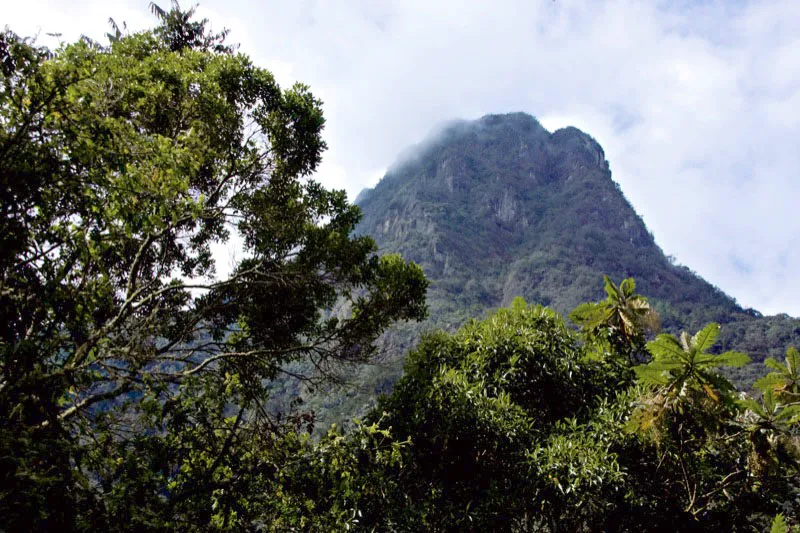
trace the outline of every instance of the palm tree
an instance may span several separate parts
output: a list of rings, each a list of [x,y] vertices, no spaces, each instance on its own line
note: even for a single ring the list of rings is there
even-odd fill
[[[634,369],[640,384],[649,387],[656,387],[666,397],[677,397],[686,395],[691,390],[702,389],[710,399],[716,402],[720,401],[720,393],[733,391],[731,383],[714,371],[717,367],[728,366],[738,367],[750,362],[750,357],[743,353],[731,351],[718,355],[707,353],[716,342],[720,331],[719,324],[711,323],[691,337],[684,331],[679,339],[670,334],[662,334],[646,345],[653,358],[649,363],[637,366]]]
[[[788,434],[791,426],[800,423],[800,403],[782,404],[773,390],[769,389],[763,394],[760,402],[750,398],[745,398],[739,401],[740,406],[746,409],[751,415],[748,420],[747,428],[752,431],[767,431]]]
[[[209,19],[192,20],[197,6],[182,10],[178,0],[171,0],[171,6],[169,10],[164,9],[154,2],[149,2],[150,12],[160,20],[160,24],[156,30],[168,45],[173,52],[181,52],[186,49],[210,51],[229,54],[233,53],[237,47],[233,45],[225,45],[224,42],[229,33],[227,28],[216,34],[207,33],[206,28]]]
[[[753,474],[762,476],[767,474],[782,463],[787,464],[797,464],[797,452],[791,442],[792,427],[800,423],[800,403],[782,404],[779,400],[779,395],[771,388],[767,388],[759,401],[746,397],[737,402],[742,409],[741,424],[748,434],[752,452],[748,460],[750,470]]]
[[[767,358],[764,362],[765,366],[775,370],[755,382],[754,386],[760,390],[766,392],[771,390],[775,392],[778,398],[785,402],[800,402],[800,353],[793,347],[789,347],[786,353],[785,365],[782,365],[772,358]]]
[[[753,453],[750,461],[754,471],[768,470],[771,463],[770,458],[773,451],[778,459],[790,462],[797,460],[790,451],[794,447],[786,445],[788,437],[792,432],[792,428],[800,423],[800,353],[793,347],[789,347],[786,354],[785,364],[782,365],[772,358],[767,358],[763,363],[774,371],[756,381],[754,386],[763,392],[760,403],[751,397],[740,400],[739,404],[744,410],[742,419],[751,441]]]
[[[679,473],[680,485],[685,493],[686,511],[697,517],[716,501],[714,495],[741,484],[746,477],[745,468],[727,469],[723,472],[716,472],[711,452],[719,439],[728,437],[730,428],[729,419],[736,410],[737,403],[733,385],[715,370],[721,366],[744,366],[750,359],[746,354],[731,351],[718,355],[709,352],[717,341],[720,329],[718,324],[712,322],[692,336],[684,331],[679,337],[669,334],[660,334],[646,346],[653,359],[649,363],[635,366],[634,370],[639,386],[650,391],[643,391],[625,427],[628,432],[635,432],[657,444],[660,456],[659,463],[666,462]]]
[[[615,285],[608,276],[604,274],[605,289],[607,296],[605,301],[581,304],[570,314],[570,318],[582,327],[587,336],[595,340],[604,340],[609,342],[613,353],[627,357],[631,363],[636,362],[636,354],[640,352],[644,346],[646,330],[656,329],[657,317],[646,298],[635,293],[636,284],[632,277],[622,281],[619,286]]]

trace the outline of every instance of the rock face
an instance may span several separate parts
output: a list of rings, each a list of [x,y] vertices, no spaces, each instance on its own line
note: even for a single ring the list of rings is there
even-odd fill
[[[593,138],[572,126],[550,133],[528,114],[489,115],[473,122],[457,122],[445,127],[403,156],[374,188],[361,193],[357,201],[364,215],[357,231],[374,237],[382,253],[398,252],[422,265],[431,283],[429,293],[430,320],[422,326],[406,326],[386,336],[384,350],[385,367],[370,367],[353,377],[356,387],[346,394],[339,391],[312,399],[310,405],[327,413],[322,422],[346,419],[362,412],[378,392],[387,392],[400,373],[402,357],[422,330],[436,328],[453,329],[472,317],[483,317],[489,309],[509,304],[517,296],[549,306],[564,314],[582,302],[603,299],[602,274],[607,274],[617,281],[631,276],[636,279],[638,292],[648,297],[661,314],[663,328],[674,333],[684,328],[694,332],[710,320],[722,323],[722,348],[743,350],[759,361],[768,355],[781,357],[789,343],[800,347],[800,321],[785,316],[762,317],[757,312],[740,308],[736,302],[687,268],[671,264],[613,179],[603,150]],[[732,377],[747,385],[760,370],[760,364]]]
[[[679,327],[698,320],[726,320],[732,314],[743,313],[734,301],[681,266],[676,268],[668,261],[611,176],[603,150],[594,139],[572,126],[550,134],[530,115],[519,113],[507,115],[489,115],[475,122],[454,124],[423,144],[416,153],[394,166],[374,189],[361,194],[358,202],[365,214],[359,230],[374,237],[382,251],[395,251],[422,264],[432,283],[431,294],[434,317],[439,315],[440,307],[470,309],[502,306],[518,295],[568,313],[577,303],[602,297],[601,275],[608,274],[613,278],[636,277],[641,292],[676,307],[666,318]]]

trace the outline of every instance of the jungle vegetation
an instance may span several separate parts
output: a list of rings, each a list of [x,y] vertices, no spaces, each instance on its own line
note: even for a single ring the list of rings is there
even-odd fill
[[[741,392],[719,370],[748,364],[749,355],[717,346],[725,324],[710,322],[687,332],[672,332],[674,313],[638,294],[632,278],[604,277],[605,299],[574,306],[570,324],[554,310],[516,298],[483,320],[427,334],[405,359],[405,375],[360,420],[346,427],[321,425],[302,404],[277,412],[270,403],[282,375],[316,387],[341,377],[339,369],[380,359],[389,326],[426,319],[428,281],[419,265],[379,250],[374,239],[356,230],[362,210],[311,178],[325,148],[321,104],[303,84],[284,89],[219,34],[174,2],[169,10],[151,4],[158,25],[133,34],[114,24],[105,45],[87,38],[50,50],[7,29],[0,36],[0,250],[0,531],[174,531],[197,530],[312,531],[639,531],[667,526],[674,530],[786,531],[800,523],[800,354],[789,346],[784,358],[768,358],[752,393]],[[235,235],[241,236],[241,256],[228,274],[211,250]],[[500,219],[512,224],[520,210],[498,204]]]

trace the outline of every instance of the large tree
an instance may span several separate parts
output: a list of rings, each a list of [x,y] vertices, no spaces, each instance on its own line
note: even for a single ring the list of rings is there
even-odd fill
[[[505,531],[546,530],[549,523],[560,523],[567,531],[580,522],[584,508],[571,498],[579,486],[587,502],[619,483],[616,459],[608,453],[608,439],[583,423],[598,401],[599,366],[584,362],[578,340],[556,313],[546,308],[529,306],[519,297],[510,309],[501,309],[482,322],[472,321],[453,335],[443,333],[427,336],[407,358],[404,377],[398,382],[392,395],[383,399],[371,416],[400,438],[410,438],[411,444],[405,450],[407,467],[396,474],[400,491],[398,503],[385,513],[404,530],[413,530],[416,524],[428,531],[498,530]],[[385,522],[378,522],[377,529],[386,528]]]
[[[423,318],[426,283],[420,269],[396,256],[379,257],[371,239],[350,235],[360,215],[341,191],[329,191],[311,178],[325,149],[321,103],[301,84],[282,91],[271,74],[224,44],[225,33],[214,35],[175,3],[170,11],[153,8],[161,23],[153,30],[129,35],[116,32],[107,48],[87,39],[50,51],[7,30],[0,36],[0,249],[0,513],[9,528],[102,525],[123,506],[140,506],[133,520],[153,528],[166,516],[177,516],[184,501],[202,501],[206,506],[186,521],[210,520],[213,492],[232,488],[244,465],[229,462],[232,448],[246,459],[245,442],[263,442],[278,429],[263,407],[268,383],[291,361],[301,359],[318,373],[336,361],[363,362],[373,354],[375,339],[392,321]],[[229,273],[215,246],[235,236],[242,241]]]

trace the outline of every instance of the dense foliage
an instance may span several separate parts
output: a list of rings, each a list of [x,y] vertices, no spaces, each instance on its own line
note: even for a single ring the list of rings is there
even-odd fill
[[[711,323],[692,336],[661,334],[646,344],[643,364],[628,357],[645,332],[620,321],[614,312],[586,323],[578,335],[569,329],[555,312],[517,299],[510,309],[501,309],[482,322],[471,322],[454,334],[429,335],[407,359],[406,374],[398,383],[393,394],[381,401],[371,417],[401,438],[409,438],[412,444],[402,450],[405,468],[397,473],[399,502],[378,529],[389,523],[401,530],[421,528],[431,531],[467,530],[618,531],[671,530],[764,531],[777,519],[797,524],[800,514],[800,405],[796,380],[797,351],[790,349],[785,363],[769,362],[776,371],[760,381],[761,399],[739,394],[716,368],[744,365],[750,358],[739,352],[711,353],[721,326]],[[607,299],[587,307],[610,310],[619,304],[619,288],[606,279]],[[647,300],[630,292],[628,299],[641,309]],[[633,288],[632,280],[623,281],[622,287]]]
[[[423,318],[426,283],[419,267],[394,256],[377,257],[372,239],[350,235],[360,216],[341,191],[328,191],[309,178],[324,151],[321,105],[302,84],[281,91],[270,73],[224,44],[225,33],[214,35],[174,2],[170,12],[153,6],[161,24],[153,30],[129,35],[117,31],[106,48],[86,38],[51,52],[6,30],[0,37],[0,197],[0,315],[0,530],[94,528],[181,528],[200,523],[234,528],[237,520],[266,522],[284,512],[285,488],[280,476],[305,453],[346,453],[332,436],[326,450],[299,439],[290,425],[272,420],[264,408],[269,382],[292,360],[303,359],[324,373],[330,361],[367,361],[374,355],[374,340],[392,321]],[[231,274],[213,249],[234,234],[242,240]],[[257,491],[261,507],[240,498]]]
[[[420,268],[396,255],[378,256],[372,238],[352,235],[361,214],[339,191],[328,191],[310,179],[324,149],[320,104],[302,84],[285,91],[243,55],[174,2],[170,11],[151,5],[160,22],[153,31],[126,35],[115,23],[107,48],[86,38],[52,52],[7,30],[0,35],[0,246],[0,531],[142,530],[379,531],[639,531],[667,526],[674,530],[788,531],[800,522],[800,353],[789,347],[784,361],[766,359],[770,372],[755,383],[758,394],[742,394],[717,370],[747,364],[748,355],[714,346],[729,324],[708,323],[693,334],[658,333],[658,309],[671,327],[677,315],[637,294],[634,280],[605,278],[606,299],[576,306],[569,326],[555,311],[517,299],[482,322],[472,321],[454,333],[432,332],[408,356],[405,376],[368,416],[345,431],[334,425],[315,435],[313,413],[268,401],[286,384],[281,374],[322,385],[345,363],[362,363],[403,348],[412,336],[377,339],[393,322],[424,319],[427,282]],[[506,233],[490,245],[462,233],[460,240],[430,241],[441,275],[460,283],[466,270],[454,250],[470,253],[486,268],[526,240],[512,226],[547,228],[551,221],[518,211],[514,199],[504,195],[477,236],[492,239],[497,219]],[[563,200],[576,192],[556,185],[563,171],[604,163],[598,148],[573,130],[552,135],[561,149],[537,143],[537,176]],[[473,278],[463,286],[466,297],[443,304],[448,284],[433,286],[439,321],[461,319],[474,309],[456,306],[490,297],[492,280],[481,288]],[[469,229],[467,213],[458,211],[411,226],[387,219],[385,234],[396,224],[412,245],[440,224]],[[212,248],[240,235],[240,256],[228,274]],[[474,134],[488,153],[497,148],[496,118]],[[694,284],[720,308],[747,315],[715,290]],[[636,246],[651,243],[642,226],[629,235]],[[535,123],[523,117],[519,129],[545,139]],[[443,169],[446,190],[465,187]],[[674,308],[683,309],[703,298],[690,294]],[[555,276],[566,263],[543,258]],[[378,371],[374,376],[388,393],[393,383]],[[583,251],[601,263],[609,254]],[[695,279],[671,269],[676,279]]]

